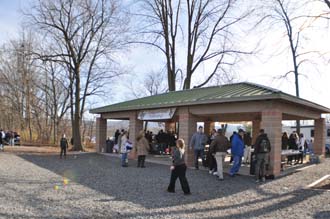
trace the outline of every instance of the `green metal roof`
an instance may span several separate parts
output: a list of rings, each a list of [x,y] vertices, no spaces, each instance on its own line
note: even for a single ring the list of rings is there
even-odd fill
[[[318,110],[324,113],[330,113],[330,109],[303,99],[287,94],[275,89],[256,84],[244,82],[245,83],[239,83],[210,87],[192,89],[188,90],[176,91],[146,97],[110,105],[90,110],[90,113],[97,114],[112,112],[126,111],[133,110],[152,109],[170,107],[184,106],[205,104],[214,103],[235,102],[257,100],[278,99],[282,99],[304,105]]]

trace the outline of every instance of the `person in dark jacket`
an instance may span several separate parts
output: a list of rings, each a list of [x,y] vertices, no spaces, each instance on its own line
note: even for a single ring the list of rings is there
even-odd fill
[[[65,134],[63,134],[61,139],[60,142],[61,151],[60,154],[60,158],[62,158],[63,153],[64,155],[65,160],[66,158],[66,151],[68,147],[68,142],[66,138]]]
[[[297,137],[295,133],[291,133],[288,141],[288,148],[291,150],[298,150],[297,139]],[[296,155],[291,155],[287,157],[287,164],[292,164],[293,160],[296,159]]]
[[[170,183],[167,189],[168,192],[173,193],[175,192],[175,183],[177,179],[178,178],[179,178],[182,189],[185,195],[190,195],[190,189],[186,176],[186,169],[187,169],[184,158],[184,154],[185,144],[183,139],[178,139],[176,143],[176,146],[172,153],[173,159],[173,163],[171,167],[171,176]]]
[[[255,152],[257,162],[256,163],[255,170],[256,182],[260,182],[260,180],[265,181],[266,166],[268,165],[269,161],[269,152],[271,151],[271,147],[270,142],[267,135],[264,131],[264,129],[260,129],[259,135],[256,140],[256,142],[254,145],[254,150],[255,148],[254,154]]]
[[[284,132],[282,136],[281,142],[282,146],[282,150],[284,150],[288,149],[289,139],[287,133],[288,132]]]
[[[165,152],[167,147],[168,137],[167,139],[167,134],[161,129],[157,135],[156,134],[156,139],[159,145],[159,153],[161,154],[165,154]]]
[[[240,129],[239,128],[238,134],[234,134],[232,139],[231,146],[232,144],[231,151],[233,158],[233,165],[229,173],[232,177],[239,171],[244,153],[244,139],[243,141],[244,134],[244,130]]]
[[[214,156],[216,160],[217,168],[217,174],[219,178],[219,180],[223,180],[224,179],[223,174],[223,162],[225,158],[227,151],[229,147],[230,143],[226,136],[225,137],[221,129],[217,129],[217,134],[214,139],[211,143],[210,147],[210,151]]]
[[[119,129],[117,129],[114,135],[115,140],[114,144],[118,144],[118,139],[121,133],[120,133]]]
[[[216,153],[212,152],[211,148],[210,147],[207,154],[207,158],[206,160],[208,161],[209,173],[214,175],[218,175],[217,170],[217,163],[216,159],[214,155]],[[216,129],[212,129],[211,134],[207,143],[210,145],[214,140],[217,135],[217,133]]]

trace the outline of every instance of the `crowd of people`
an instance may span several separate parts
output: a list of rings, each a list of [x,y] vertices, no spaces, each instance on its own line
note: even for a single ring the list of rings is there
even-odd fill
[[[253,143],[251,134],[241,129],[233,132],[229,139],[225,135],[225,131],[221,129],[213,129],[208,137],[205,133],[201,125],[197,132],[193,134],[189,143],[188,148],[194,151],[194,166],[197,171],[199,168],[199,159],[202,159],[202,165],[209,168],[209,173],[216,176],[220,181],[224,180],[223,167],[225,157],[230,153],[232,165],[228,173],[231,178],[238,174],[242,163],[252,163],[256,182],[264,182],[266,179],[267,171],[269,164],[271,145],[267,135],[263,129],[260,129],[259,134]],[[171,193],[175,192],[175,184],[178,177],[185,196],[191,194],[189,184],[186,175],[187,166],[185,162],[185,151],[187,148],[183,139],[177,139],[176,133],[171,131],[164,132],[162,129],[156,135],[149,131],[141,130],[136,137],[134,146],[129,138],[129,132],[124,129],[115,131],[113,140],[107,139],[107,144],[111,143],[112,146],[110,150],[121,154],[121,167],[128,167],[128,155],[132,150],[137,157],[137,168],[146,168],[145,161],[146,155],[153,152],[153,146],[157,145],[155,149],[158,153],[162,154],[171,153],[172,159],[170,182],[166,190]],[[302,153],[298,155],[288,156],[287,163],[293,163],[303,162],[304,153],[311,150],[313,141],[305,139],[303,134],[298,135],[296,132],[291,133],[289,137],[285,131],[282,137],[282,150],[298,150]],[[60,142],[61,150],[60,157],[66,158],[66,151],[68,147],[68,142],[64,134]],[[0,129],[1,139],[5,136]],[[206,145],[210,146],[206,151]]]
[[[201,125],[197,132],[193,134],[188,146],[194,153],[194,161],[195,169],[199,170],[199,159],[201,159],[203,166],[209,167],[209,173],[217,176],[219,180],[224,180],[223,171],[223,164],[226,156],[230,152],[232,165],[229,171],[229,175],[233,177],[238,174],[242,163],[254,163],[254,171],[256,182],[265,181],[270,157],[271,145],[267,135],[262,128],[254,143],[252,141],[251,134],[241,129],[231,135],[229,140],[222,129],[213,129],[208,137],[205,133]],[[122,129],[115,132],[111,150],[121,154],[121,167],[128,167],[128,155],[132,150],[137,157],[137,168],[146,168],[145,163],[146,155],[153,151],[153,145],[157,145],[156,149],[160,154],[165,153],[171,153],[172,159],[170,183],[167,189],[168,192],[175,192],[175,183],[178,177],[183,191],[186,195],[191,194],[188,181],[186,177],[186,171],[187,167],[185,163],[184,156],[186,147],[183,139],[177,139],[177,135],[171,131],[165,132],[161,129],[156,135],[149,131],[141,130],[135,140],[135,145],[133,145],[129,138],[129,134],[127,130]],[[294,132],[288,137],[287,133],[283,133],[282,140],[282,149],[300,150],[302,154],[288,157],[288,162],[303,162],[303,153],[311,149],[312,141],[305,140],[304,135]],[[67,145],[66,138],[61,144],[61,157],[63,152],[65,158]],[[206,145],[209,145],[208,150],[205,150]],[[111,141],[108,137],[107,144]],[[251,157],[251,151],[253,151],[253,157]]]
[[[194,152],[194,161],[195,169],[199,170],[199,164],[198,160],[201,159],[203,165],[209,167],[209,173],[217,176],[219,180],[224,180],[223,173],[223,162],[230,148],[232,166],[228,174],[233,177],[239,172],[242,162],[251,162],[251,149],[253,148],[255,156],[255,173],[257,182],[265,181],[266,172],[266,168],[269,162],[269,154],[271,146],[267,135],[262,128],[253,146],[251,136],[249,132],[245,132],[243,129],[239,129],[238,132],[233,132],[233,133],[229,140],[222,129],[212,130],[210,136],[205,135],[201,125],[192,137],[189,146]],[[206,156],[204,155],[205,147],[209,143],[209,149]]]
[[[224,160],[230,149],[232,166],[228,174],[233,177],[239,172],[242,162],[246,163],[251,162],[251,149],[253,148],[255,156],[255,173],[257,181],[265,181],[266,169],[269,162],[269,153],[271,149],[270,142],[264,130],[261,130],[257,139],[253,145],[250,133],[241,129],[233,133],[229,140],[222,129],[212,130],[210,136],[205,135],[201,125],[197,132],[193,134],[189,143],[188,147],[194,151],[194,161],[195,169],[199,169],[199,159],[201,159],[203,166],[209,166],[209,173],[217,176],[219,180],[223,180],[223,166]],[[133,150],[137,157],[137,167],[145,168],[145,156],[152,151],[152,147],[155,142],[158,146],[157,149],[162,153],[167,153],[171,151],[173,162],[177,165],[183,165],[182,157],[185,151],[180,147],[184,144],[183,140],[177,145],[177,138],[175,132],[165,132],[161,129],[156,136],[150,131],[140,131],[136,139],[136,143],[133,147],[129,138],[129,134],[127,130],[122,129],[121,131],[117,130],[114,135],[114,151],[121,153],[121,167],[128,167],[128,153]],[[185,177],[185,167],[181,166],[174,171],[171,177],[171,184],[168,190],[169,192],[173,191],[173,183],[178,177],[186,193],[189,193],[189,187]],[[205,145],[210,145],[206,155],[205,154]]]
[[[148,130],[144,132],[145,137],[147,141],[149,144],[149,148],[148,152],[152,154],[170,154],[171,152],[171,148],[175,146],[176,145],[177,135],[174,131],[170,131],[164,132],[162,129],[156,134]],[[112,153],[113,152],[119,153],[121,152],[120,147],[121,149],[121,141],[122,133],[126,130],[122,129],[122,130],[117,129],[114,135],[113,141],[109,137],[106,142],[109,147],[110,148],[108,152]]]
[[[282,136],[282,150],[289,150],[300,151],[300,153],[301,154],[288,156],[287,163],[288,164],[294,164],[303,163],[303,159],[304,155],[308,152],[313,152],[313,140],[311,139],[305,139],[303,132],[299,134],[295,131],[294,131],[288,136],[287,132],[284,132]]]

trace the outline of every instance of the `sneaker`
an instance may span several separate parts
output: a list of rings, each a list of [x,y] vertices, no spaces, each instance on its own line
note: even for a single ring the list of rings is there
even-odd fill
[[[214,177],[215,176],[218,176],[218,172],[213,172]]]
[[[171,193],[175,193],[175,191],[167,189],[167,192]]]
[[[213,174],[213,171],[211,170],[209,170],[209,174]]]
[[[225,179],[223,178],[219,178],[218,177],[219,181],[223,181]]]

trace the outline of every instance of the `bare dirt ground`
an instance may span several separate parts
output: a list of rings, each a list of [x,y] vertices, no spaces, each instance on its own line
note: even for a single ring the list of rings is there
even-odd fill
[[[60,152],[60,147],[58,146],[27,146],[21,145],[23,146],[5,146],[5,152],[16,153],[33,153],[42,155],[42,154],[46,155],[47,154],[55,154]],[[87,152],[95,152],[96,150],[92,147],[86,147],[83,149]],[[68,151],[70,152],[72,149],[72,147],[69,147]]]
[[[146,168],[136,168],[136,161],[129,160],[129,167],[125,168],[121,167],[118,157],[101,155],[96,153],[83,153],[69,152],[67,159],[59,159],[58,148],[53,148],[7,147],[4,152],[0,152],[0,218],[93,218],[118,218],[182,219],[189,218],[204,219],[259,218],[330,219],[330,192],[326,190],[306,189],[307,185],[330,173],[330,160],[284,177],[262,183],[255,183],[254,177],[242,176],[231,177],[225,175],[225,181],[220,181],[206,171],[199,171],[188,169],[187,176],[191,189],[192,195],[184,196],[178,181],[176,185],[176,193],[167,193],[166,189],[170,179],[170,171],[168,166],[148,162]]]

